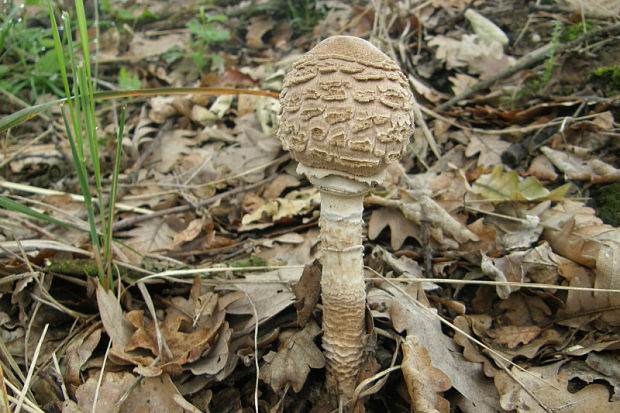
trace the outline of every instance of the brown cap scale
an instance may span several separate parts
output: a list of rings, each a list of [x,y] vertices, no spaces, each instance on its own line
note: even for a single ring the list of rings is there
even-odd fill
[[[360,366],[364,363],[367,351],[367,337],[365,329],[365,286],[363,274],[362,218],[364,197],[371,185],[383,181],[387,164],[401,158],[413,131],[412,96],[405,77],[395,62],[367,41],[349,36],[334,36],[323,41],[303,56],[286,76],[280,98],[282,104],[280,126],[277,133],[284,146],[299,163],[299,171],[305,173],[321,193],[321,214],[320,221],[323,271],[321,281],[321,294],[323,306],[323,346],[327,360],[326,373],[327,389],[343,402],[352,398]]]

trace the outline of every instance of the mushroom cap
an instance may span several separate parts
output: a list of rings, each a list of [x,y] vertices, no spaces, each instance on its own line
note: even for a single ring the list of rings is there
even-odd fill
[[[350,177],[369,177],[381,174],[389,163],[401,158],[414,128],[413,114],[411,110],[413,98],[406,78],[394,61],[366,40],[350,36],[333,36],[321,42],[300,58],[286,75],[280,98],[281,103],[280,124],[277,134],[286,150],[290,151],[294,159],[306,166],[327,170]]]

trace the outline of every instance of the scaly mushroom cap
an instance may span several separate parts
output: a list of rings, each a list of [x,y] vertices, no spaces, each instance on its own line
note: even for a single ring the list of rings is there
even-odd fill
[[[369,42],[352,36],[334,36],[323,41],[303,56],[286,76],[280,98],[282,104],[280,126],[277,133],[285,150],[289,150],[294,158],[304,165],[333,171],[338,174],[366,177],[378,175],[390,163],[401,158],[414,128],[412,111],[412,95],[405,77],[395,62]]]

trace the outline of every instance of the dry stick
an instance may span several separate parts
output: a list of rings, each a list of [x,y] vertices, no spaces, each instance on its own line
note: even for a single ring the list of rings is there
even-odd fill
[[[35,368],[38,357],[49,326],[49,324],[45,324],[44,328],[36,347],[34,353],[32,362],[28,371],[26,379],[24,383],[24,387],[20,393],[18,399],[16,407],[13,413],[18,413],[20,412],[29,389],[30,384]]]
[[[96,413],[97,402],[99,397],[101,387],[105,370],[105,366],[108,359],[109,352],[111,348],[112,344],[112,340],[110,339],[107,346],[104,356],[103,361],[100,372],[98,376],[97,382],[93,399],[93,403],[91,409],[91,413]]]
[[[4,411],[9,412],[9,408],[8,395],[6,388],[5,379],[3,371],[2,365],[0,365],[0,390],[2,394],[2,400]]]
[[[56,354],[56,352],[52,352],[52,359],[54,367],[56,373],[56,377],[55,378],[60,382],[61,390],[63,395],[64,401],[66,401],[70,400],[70,396],[68,394],[64,378],[61,371]]]
[[[461,94],[456,96],[435,108],[435,111],[441,112],[476,93],[487,88],[500,79],[506,78],[543,60],[547,57],[550,51],[554,48],[554,44],[550,43],[529,53],[525,56],[521,58],[511,67],[485,80],[478,82],[466,91]],[[620,31],[620,23],[598,29],[581,36],[571,42],[558,44],[555,48],[556,53],[578,46],[599,36],[604,34],[613,35]]]
[[[421,107],[418,103],[414,95],[413,102],[413,109],[415,117],[418,124],[422,128],[423,134],[427,141],[432,151],[439,160],[442,157],[435,139],[432,133],[428,127],[426,123],[422,114]],[[409,80],[411,85],[413,88],[413,83],[410,75]],[[429,169],[426,164],[426,169]]]
[[[116,222],[113,226],[113,230],[116,231],[130,227],[142,222],[158,217],[187,211],[193,208],[188,204],[157,211],[149,215],[136,216]],[[258,182],[244,186],[239,187],[213,196],[202,200],[195,205],[199,207],[214,203],[224,198],[243,192],[254,189],[274,179],[276,175],[274,174]]]
[[[38,407],[34,402],[27,398],[24,401],[23,409],[30,413],[46,413]],[[13,393],[18,394],[20,393],[20,390],[14,385],[9,381],[6,381],[6,383],[9,388]],[[8,396],[9,401],[14,404],[17,404],[18,400],[17,398],[10,395]],[[34,397],[31,398],[34,400]]]

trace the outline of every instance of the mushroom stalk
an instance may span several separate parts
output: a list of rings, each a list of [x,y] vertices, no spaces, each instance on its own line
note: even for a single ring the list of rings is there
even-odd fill
[[[358,371],[364,359],[367,338],[365,326],[365,310],[366,296],[363,269],[362,227],[363,199],[369,188],[367,184],[332,175],[326,178],[311,178],[311,182],[320,190],[321,197],[320,234],[322,253],[321,295],[323,307],[323,347],[325,352],[327,373],[327,388],[347,399],[351,398],[355,389]]]

